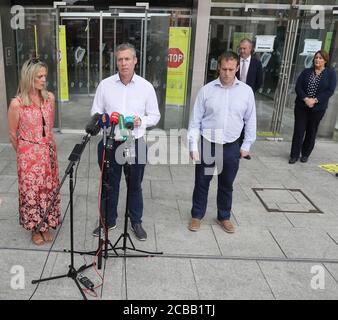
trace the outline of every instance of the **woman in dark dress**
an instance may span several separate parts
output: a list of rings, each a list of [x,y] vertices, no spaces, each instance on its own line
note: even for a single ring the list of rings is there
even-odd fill
[[[305,69],[299,76],[297,80],[295,89],[297,96],[296,96],[294,113],[295,117],[294,129],[289,163],[293,164],[298,160],[301,154],[300,162],[307,162],[310,155],[314,147],[319,124],[324,115],[327,108],[329,99],[334,93],[336,86],[336,76],[335,71],[327,66],[329,60],[329,56],[324,50],[320,50],[315,53],[313,61],[313,67]]]

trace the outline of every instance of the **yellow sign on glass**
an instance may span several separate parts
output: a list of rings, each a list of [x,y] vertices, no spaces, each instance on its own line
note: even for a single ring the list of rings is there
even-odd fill
[[[68,101],[69,99],[68,84],[68,80],[67,59],[66,38],[65,26],[60,24],[59,29],[59,58],[58,56],[60,67],[60,97],[61,101]]]
[[[190,37],[191,29],[188,27],[170,27],[169,34],[168,64],[167,75],[166,102],[167,105],[171,105],[184,106],[185,104],[187,87],[188,69],[189,61],[190,41]]]

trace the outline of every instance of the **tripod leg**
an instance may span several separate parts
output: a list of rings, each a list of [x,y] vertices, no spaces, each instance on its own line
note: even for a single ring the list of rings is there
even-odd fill
[[[32,280],[32,282],[30,283],[35,284],[41,282],[52,280],[57,279],[68,277],[68,274],[66,274],[64,275],[51,277],[37,280]]]

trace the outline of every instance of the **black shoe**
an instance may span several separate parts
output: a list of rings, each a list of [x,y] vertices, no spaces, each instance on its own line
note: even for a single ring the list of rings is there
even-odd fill
[[[99,237],[99,228],[101,227],[97,227],[97,228],[93,230],[92,235],[96,237]],[[116,223],[113,224],[109,226],[108,227],[108,231],[112,230],[116,228]],[[101,230],[101,236],[104,235],[104,231],[102,227]]]
[[[251,160],[251,156],[249,154],[245,156],[242,158],[249,160]]]
[[[131,228],[138,240],[143,241],[145,241],[147,238],[147,234],[145,230],[143,229],[141,224],[134,224],[130,226],[132,227]]]
[[[292,156],[289,160],[289,164],[293,164],[297,162],[298,158],[294,158]]]
[[[300,160],[300,161],[304,163],[308,161],[308,157],[306,156],[302,156]]]

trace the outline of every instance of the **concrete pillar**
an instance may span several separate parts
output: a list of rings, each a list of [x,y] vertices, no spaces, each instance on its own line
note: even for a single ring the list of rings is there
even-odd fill
[[[199,89],[204,85],[205,71],[207,60],[208,40],[209,26],[210,16],[211,0],[199,0],[197,5],[195,37],[193,43],[194,47],[193,56],[193,68],[192,81],[190,103],[190,112],[194,105],[195,100]]]
[[[0,80],[1,78],[0,85],[0,143],[8,143],[9,141],[8,133],[7,118],[7,97],[6,92],[5,71],[5,66],[3,50],[3,41],[1,23],[1,15],[0,18]]]

